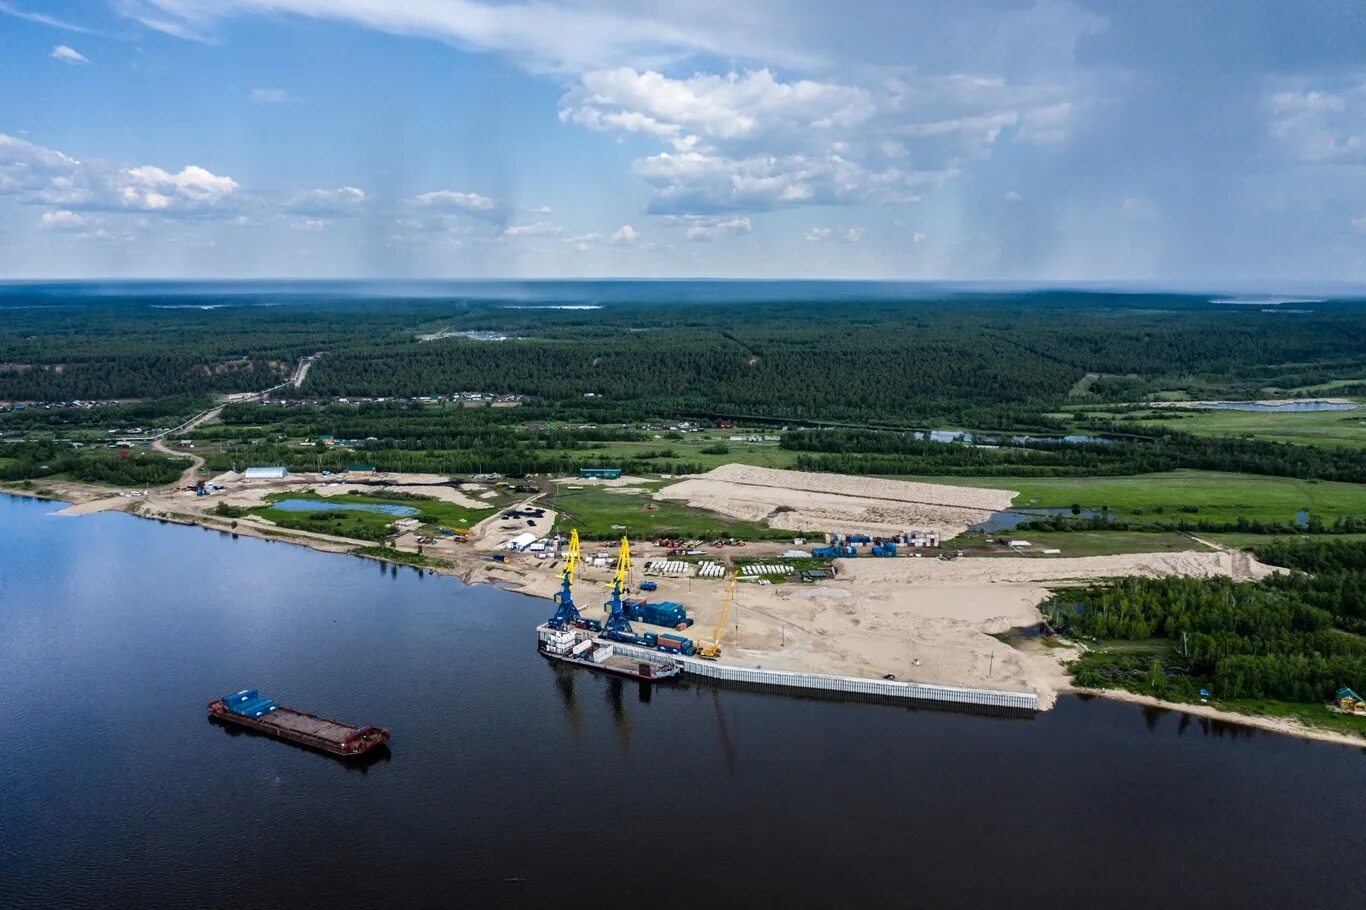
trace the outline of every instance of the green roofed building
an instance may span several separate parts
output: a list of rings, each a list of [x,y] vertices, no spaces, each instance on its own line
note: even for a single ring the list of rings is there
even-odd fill
[[[618,468],[581,468],[579,473],[581,478],[612,480],[619,479],[622,475],[622,469]]]

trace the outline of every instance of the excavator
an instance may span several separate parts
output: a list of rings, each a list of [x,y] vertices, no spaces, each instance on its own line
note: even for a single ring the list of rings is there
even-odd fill
[[[557,606],[554,614],[547,624],[553,629],[564,630],[571,628],[586,628],[596,631],[601,631],[601,625],[598,621],[583,618],[573,600],[572,587],[576,568],[581,558],[581,552],[578,532],[575,528],[570,534],[567,554],[561,571],[562,589],[553,597]]]
[[[712,640],[698,642],[696,654],[703,659],[714,660],[718,659],[721,653],[721,644],[727,621],[733,605],[737,584],[737,573],[732,569],[730,580],[725,594],[721,613]]]

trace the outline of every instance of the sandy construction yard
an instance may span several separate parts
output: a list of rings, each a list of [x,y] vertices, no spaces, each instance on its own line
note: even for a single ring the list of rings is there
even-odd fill
[[[793,530],[891,535],[910,530],[934,530],[948,540],[971,525],[985,520],[993,513],[1008,508],[1016,493],[1011,491],[782,470],[732,464],[664,488],[654,495],[657,499],[678,501],[742,520],[766,522],[770,527]]]

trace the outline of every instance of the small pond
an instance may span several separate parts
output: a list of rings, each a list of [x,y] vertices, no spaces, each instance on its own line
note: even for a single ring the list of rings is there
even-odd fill
[[[1074,517],[1071,508],[1035,508],[1007,510],[995,513],[985,521],[968,526],[970,531],[985,532],[997,532],[1011,530],[1029,521],[1056,516]],[[1092,509],[1082,509],[1075,517],[1086,519],[1098,518],[1113,513],[1105,513]]]
[[[294,512],[338,511],[360,511],[380,513],[397,517],[407,517],[419,514],[419,509],[402,505],[378,503],[330,502],[302,499],[286,499],[273,504],[273,508],[283,511]]]

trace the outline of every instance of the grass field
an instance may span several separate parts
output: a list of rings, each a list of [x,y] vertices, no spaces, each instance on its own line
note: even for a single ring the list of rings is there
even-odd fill
[[[1342,534],[1325,537],[1316,535],[1312,537],[1307,535],[1268,535],[1227,532],[1214,532],[1200,535],[1204,539],[1232,548],[1249,549],[1273,542],[1289,540],[1302,540],[1361,541],[1366,540],[1366,533]]]
[[[1184,470],[1143,475],[1116,477],[903,477],[899,479],[1015,490],[1020,494],[1011,503],[1016,508],[1067,508],[1076,503],[1087,509],[1108,506],[1121,517],[1139,517],[1133,510],[1140,509],[1144,518],[1232,520],[1242,517],[1291,525],[1302,508],[1326,522],[1341,516],[1366,516],[1366,485],[1335,482],[1315,482],[1289,478]],[[1198,513],[1182,513],[1181,506],[1196,506]]]
[[[1366,717],[1343,714],[1330,710],[1327,705],[1284,702],[1269,700],[1231,699],[1214,702],[1216,707],[1245,714],[1294,718],[1309,726],[1324,728],[1346,733],[1352,733],[1366,737]]]
[[[1366,447],[1366,410],[1345,411],[1293,412],[1282,413],[1214,410],[1178,411],[1163,409],[1164,419],[1138,421],[1138,425],[1158,426],[1202,436],[1223,436],[1248,437],[1273,441],[1325,446]]]
[[[787,539],[801,535],[791,531],[778,531],[760,523],[740,521],[675,502],[653,500],[648,493],[615,492],[623,488],[594,487],[572,490],[563,485],[542,502],[559,512],[555,528],[563,532],[576,527],[582,537],[592,540],[604,540],[623,535],[644,539],[664,537],[688,539],[711,539],[733,537],[750,540]]]
[[[361,510],[285,511],[268,505],[248,511],[274,522],[278,526],[334,535],[359,540],[383,540],[389,532],[390,526],[398,519],[394,516]],[[272,503],[288,499],[298,499],[337,504],[399,505],[418,509],[416,517],[426,526],[439,526],[467,528],[493,513],[494,509],[475,510],[433,498],[388,498],[355,494],[346,494],[324,497],[311,492],[272,494],[266,498]]]
[[[979,555],[978,548],[985,550],[985,555],[1024,555],[1040,558],[1078,557],[1135,553],[1157,553],[1206,550],[1205,546],[1185,535],[1177,532],[1103,531],[1049,532],[1019,531],[991,534],[965,534],[947,543],[946,548],[974,549],[974,555]],[[1027,540],[1031,545],[1028,549],[1014,550],[1002,542],[1011,539]],[[1041,551],[1058,548],[1059,554],[1046,555]],[[989,538],[995,542],[989,545],[984,542]]]

